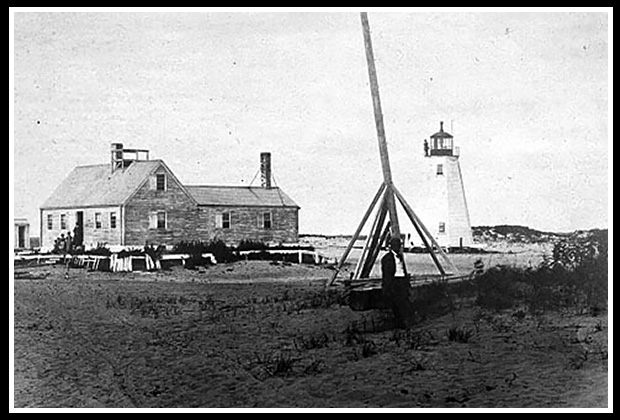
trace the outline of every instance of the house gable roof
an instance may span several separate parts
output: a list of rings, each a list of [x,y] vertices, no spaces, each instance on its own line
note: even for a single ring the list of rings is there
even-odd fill
[[[137,190],[158,167],[163,166],[170,172],[161,160],[150,160],[148,161],[134,161],[128,167],[111,172],[110,164],[82,166],[75,167],[40,208],[43,209],[123,205]]]
[[[271,188],[236,186],[186,186],[180,183],[163,161],[159,160],[150,160],[146,161],[134,161],[128,167],[112,172],[109,164],[79,166],[73,169],[40,208],[49,209],[118,206],[123,205],[129,201],[148,180],[149,176],[161,168],[165,169],[168,173],[193,202],[199,205],[208,206],[275,207],[300,208],[297,204],[279,188]]]
[[[295,202],[279,188],[246,187],[244,186],[186,186],[187,191],[195,198],[199,205],[208,206],[273,207],[287,207],[300,208]]]

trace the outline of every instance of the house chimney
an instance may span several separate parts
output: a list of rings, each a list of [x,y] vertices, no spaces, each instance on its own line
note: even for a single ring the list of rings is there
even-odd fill
[[[267,189],[272,188],[271,183],[271,154],[268,152],[262,152],[260,155],[260,160],[261,182],[261,187]]]
[[[111,143],[111,172],[113,173],[115,170],[123,167],[123,143]]]

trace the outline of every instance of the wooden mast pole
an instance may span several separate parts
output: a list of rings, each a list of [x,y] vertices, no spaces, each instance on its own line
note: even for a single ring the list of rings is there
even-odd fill
[[[385,198],[391,225],[392,235],[400,238],[400,231],[397,212],[395,203],[391,170],[383,120],[383,117],[379,93],[378,83],[370,34],[370,30],[367,13],[362,12],[361,15],[365,48],[374,113],[381,162],[386,192]]]
[[[419,219],[400,194],[393,184],[379,92],[378,84],[367,13],[363,12],[360,14],[362,26],[369,78],[380,157],[384,181],[358,226],[334,272],[326,284],[327,287],[332,285],[352,249],[373,209],[383,194],[382,202],[378,210],[376,219],[354,273],[355,277],[366,278],[369,274],[380,250],[380,246],[385,240],[389,229],[391,235],[400,238],[400,229],[396,205],[396,197],[401,202],[418,233],[424,242],[441,274],[445,275],[446,273],[425,236],[436,246],[441,257],[456,271],[454,266]],[[382,227],[388,214],[389,220],[385,228]],[[401,246],[400,257],[404,260],[403,250]]]

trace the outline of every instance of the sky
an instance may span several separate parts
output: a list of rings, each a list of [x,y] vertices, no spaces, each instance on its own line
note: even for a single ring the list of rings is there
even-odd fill
[[[14,217],[28,217],[32,232],[38,232],[39,207],[75,166],[109,162],[110,143],[119,142],[130,148],[149,149],[151,158],[163,159],[181,182],[190,185],[249,185],[259,168],[259,152],[271,151],[275,183],[300,205],[300,233],[352,234],[382,180],[359,13],[221,12],[170,13],[118,12],[17,12],[13,14],[12,143]],[[605,12],[415,12],[369,12],[374,51],[394,183],[400,190],[415,191],[416,170],[423,158],[422,141],[438,130],[440,120],[455,137],[472,225],[517,224],[551,232],[608,227],[609,155],[611,131],[609,115],[609,26]],[[415,209],[416,197],[406,197]]]

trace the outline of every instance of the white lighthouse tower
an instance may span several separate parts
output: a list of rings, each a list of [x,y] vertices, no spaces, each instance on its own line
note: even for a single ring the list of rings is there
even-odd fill
[[[430,136],[430,143],[424,139],[424,151],[425,157],[417,175],[418,180],[411,185],[416,188],[411,196],[415,197],[413,207],[437,242],[443,247],[460,247],[473,245],[473,240],[469,215],[459,161],[459,148],[454,146],[454,137],[443,130],[443,122],[440,122],[440,131]],[[421,242],[417,234],[413,232],[407,236],[410,245],[420,246]]]

